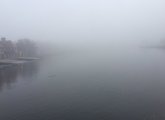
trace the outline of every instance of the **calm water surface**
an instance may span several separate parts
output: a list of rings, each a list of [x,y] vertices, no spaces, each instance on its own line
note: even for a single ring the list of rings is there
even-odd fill
[[[164,120],[165,118],[165,51],[153,49],[131,48],[120,49],[115,48],[108,51],[92,51],[61,55],[48,58],[37,63],[33,63],[22,66],[9,68],[0,71],[0,120]]]

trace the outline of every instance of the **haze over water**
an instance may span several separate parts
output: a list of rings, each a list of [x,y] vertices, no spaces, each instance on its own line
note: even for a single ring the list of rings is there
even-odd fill
[[[165,5],[165,1],[161,0],[120,0],[116,1],[112,0],[63,0],[59,1],[45,0],[0,0],[1,7],[0,10],[1,17],[0,22],[0,36],[5,37],[12,40],[16,40],[20,38],[28,38],[35,40],[41,53],[46,56],[38,62],[30,63],[23,66],[13,67],[0,70],[0,120],[161,120],[165,119],[165,97],[164,93],[165,89],[165,49],[152,49],[144,48],[144,46],[164,45],[164,42],[159,42],[165,39]]]
[[[25,67],[20,70],[16,73],[11,71],[9,75],[7,73],[1,77],[0,108],[0,118],[4,120],[28,120],[63,119],[61,120],[94,119],[103,119],[107,120],[111,119],[118,120],[125,119],[132,120],[130,119],[138,120],[145,119],[149,120],[154,119],[164,119],[165,101],[164,93],[165,77],[164,73],[165,67],[164,62],[165,56],[165,52],[160,50],[150,50],[138,48],[124,49],[117,52],[113,51],[97,53],[93,52],[83,52],[58,56],[53,56],[48,59],[42,60],[39,65]],[[114,56],[113,52],[117,53]],[[25,72],[18,72],[23,71]]]

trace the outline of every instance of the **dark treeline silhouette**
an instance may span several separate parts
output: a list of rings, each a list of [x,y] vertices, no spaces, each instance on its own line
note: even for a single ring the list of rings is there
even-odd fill
[[[32,40],[28,39],[21,39],[15,42],[14,42],[10,40],[7,40],[4,36],[2,39],[1,37],[0,44],[0,59],[12,59],[20,57],[35,57],[37,54],[36,50],[36,46],[34,42]]]

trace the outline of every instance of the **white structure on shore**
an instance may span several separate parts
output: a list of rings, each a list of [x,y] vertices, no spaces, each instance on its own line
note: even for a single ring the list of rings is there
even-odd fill
[[[7,39],[3,37],[2,39],[1,37],[0,44],[0,59],[14,59],[20,57],[35,57],[36,55],[36,49],[35,44],[31,41],[27,39],[22,39],[18,41],[15,43],[14,43],[10,40],[5,40]]]
[[[11,59],[16,57],[17,55],[17,51],[15,46],[11,40],[6,40],[6,38],[1,38],[0,45],[0,58],[3,59]]]

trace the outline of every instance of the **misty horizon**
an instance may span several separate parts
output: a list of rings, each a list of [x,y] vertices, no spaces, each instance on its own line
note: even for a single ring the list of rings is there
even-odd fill
[[[165,88],[165,0],[0,0],[0,93],[0,120],[165,120],[165,96],[164,94]]]
[[[0,12],[1,16],[0,23],[0,36],[13,40],[24,38],[29,38],[36,41],[47,42],[53,43],[54,45],[65,46],[90,46],[95,45],[97,46],[109,44],[136,44],[134,45],[149,44],[156,43],[163,39],[165,39],[164,32],[165,29],[164,24],[165,19],[164,14],[164,6],[165,2],[162,0],[135,0],[133,1],[127,0],[112,1],[106,0],[101,1],[97,0],[69,0],[55,1],[49,0],[45,1],[35,0],[27,0],[29,1],[21,0],[0,0],[1,8]]]

